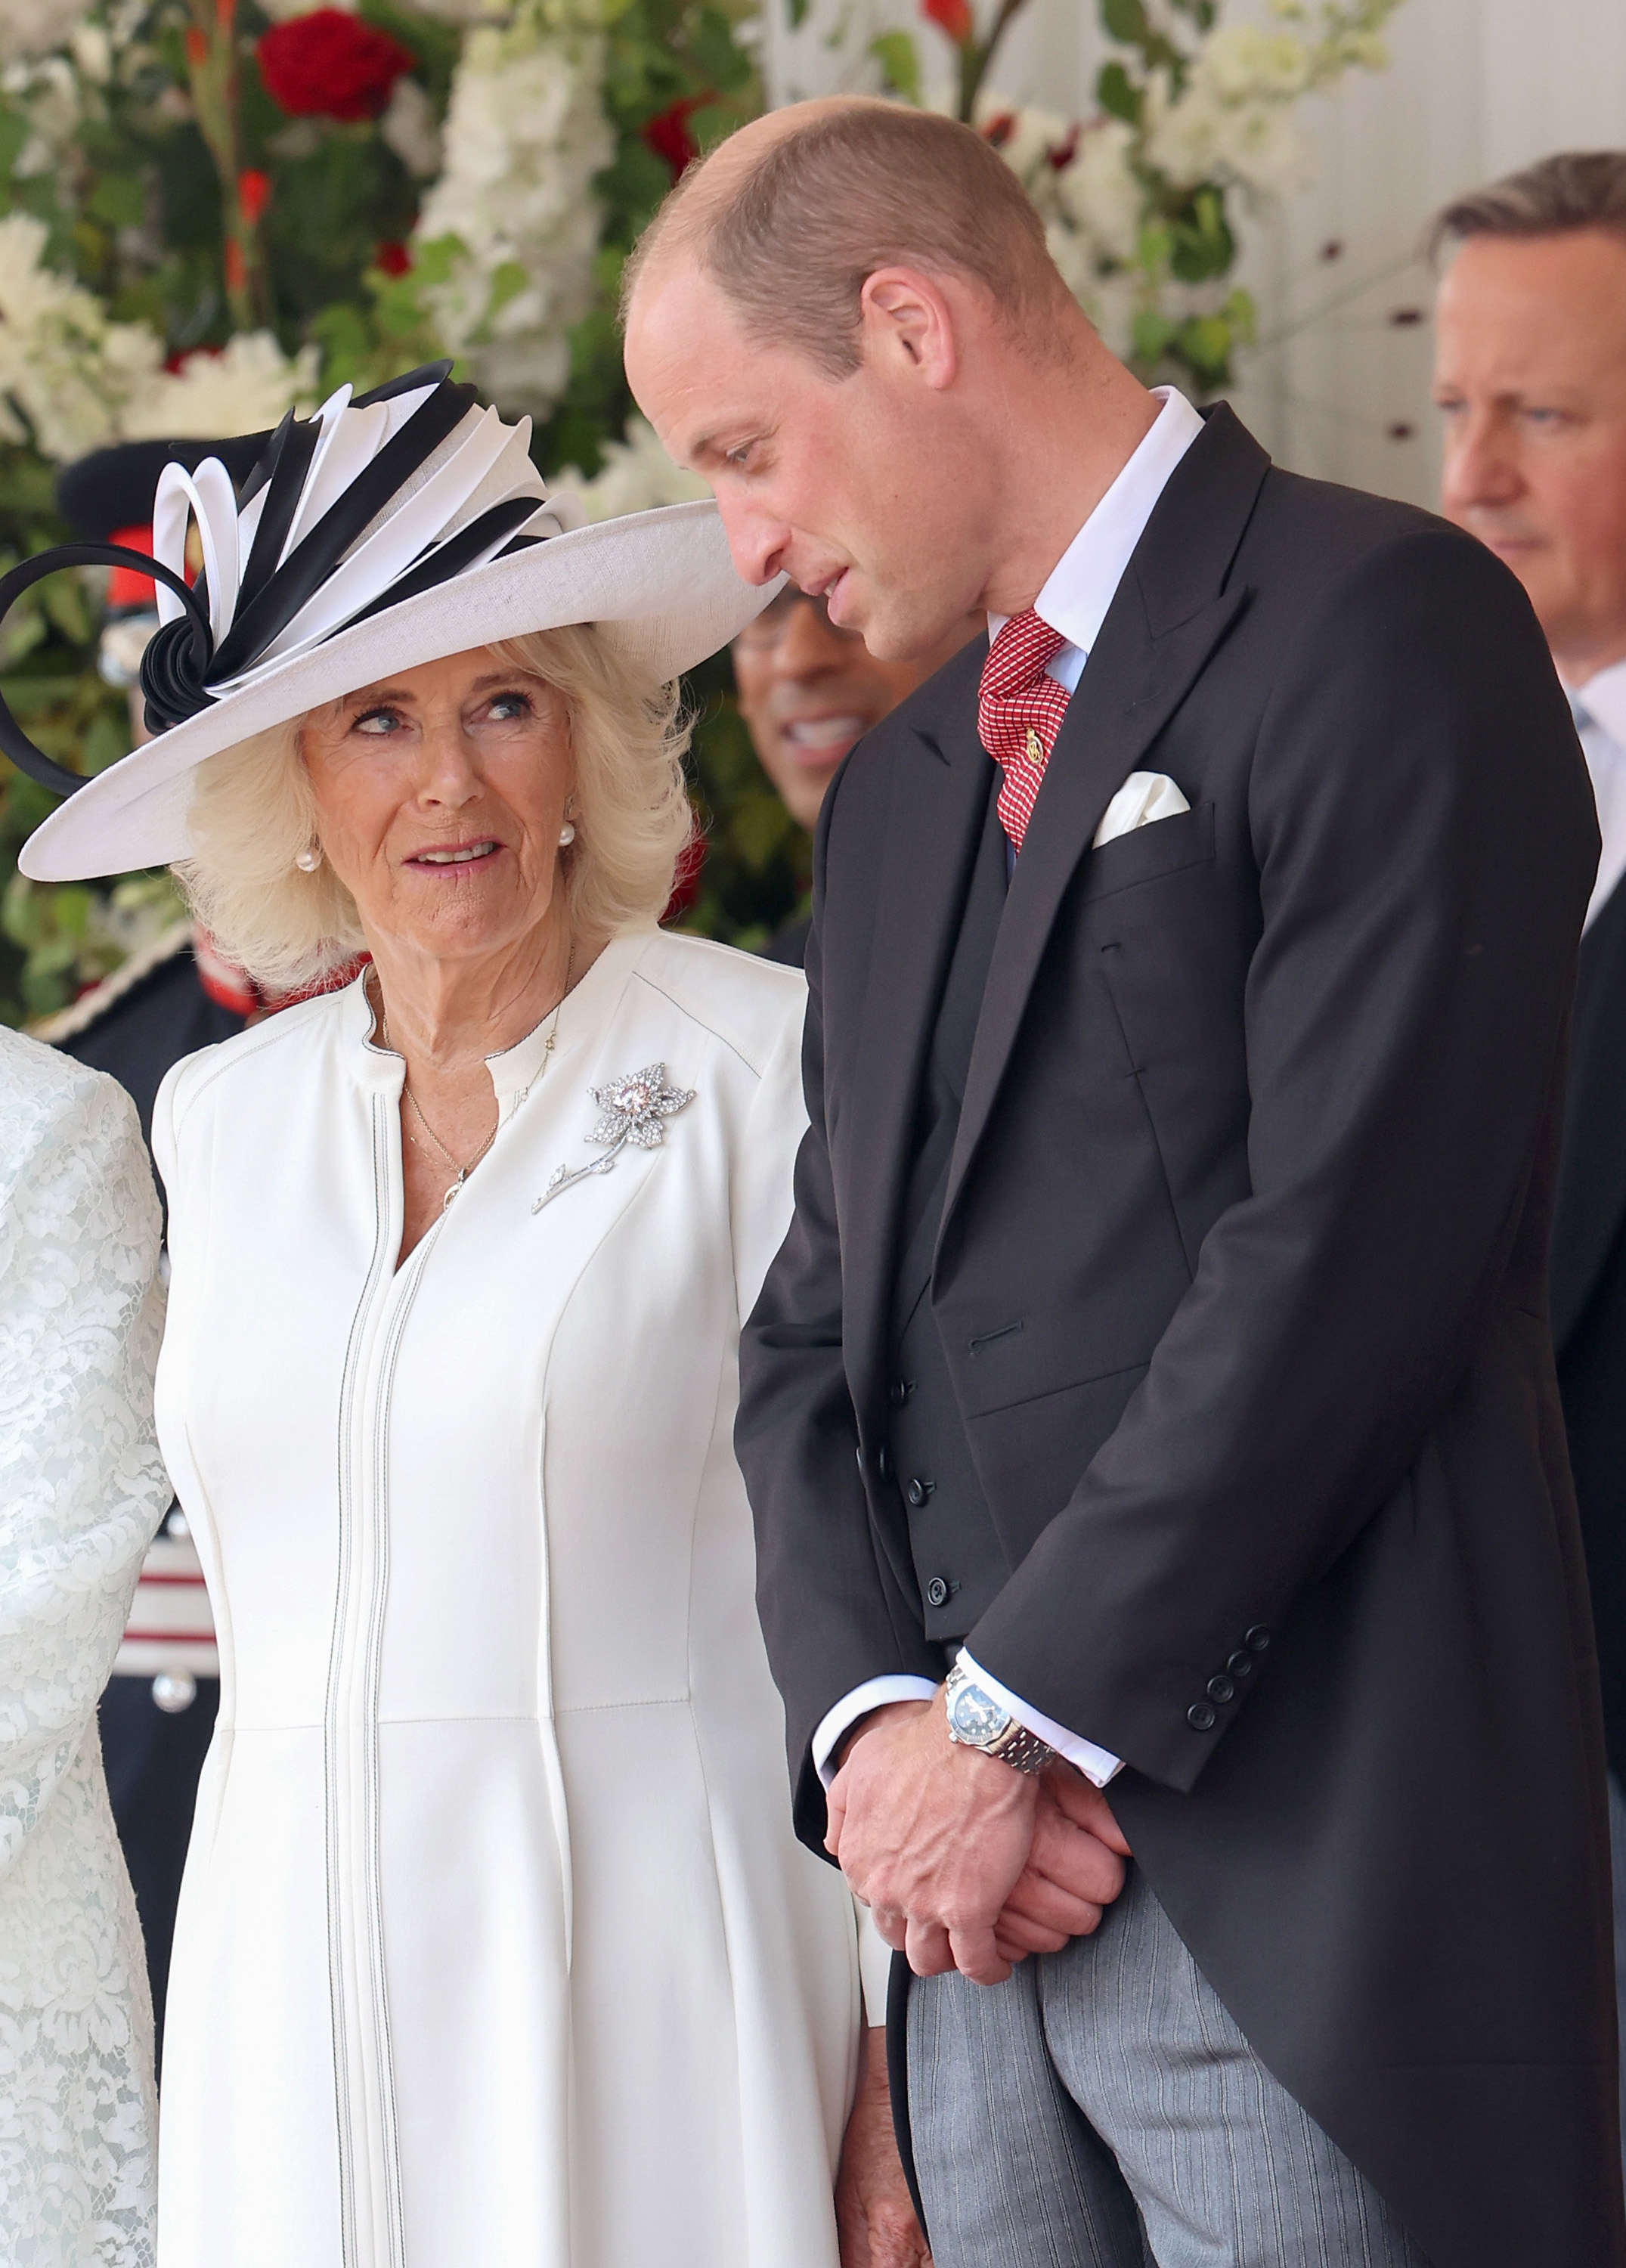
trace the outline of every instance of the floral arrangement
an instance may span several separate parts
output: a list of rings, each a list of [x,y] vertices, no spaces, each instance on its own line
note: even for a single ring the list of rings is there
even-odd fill
[[[652,436],[631,427],[613,312],[622,257],[688,156],[761,105],[749,41],[734,36],[749,0],[378,0],[316,7],[290,0],[7,0],[0,10],[0,567],[65,534],[53,504],[55,468],[110,441],[253,431],[346,380],[366,385],[445,353],[493,399],[537,417],[536,455],[547,473],[574,465],[600,512],[648,482]],[[14,874],[16,850],[49,798],[0,764],[0,1020],[49,1013],[173,922],[178,904],[166,877],[132,878],[109,890],[34,888]],[[95,675],[99,606],[93,579],[63,576],[35,587],[0,629],[0,690],[42,747],[87,772],[116,759],[129,744],[125,697]]]
[[[1313,146],[1299,114],[1300,103],[1352,68],[1382,69],[1387,61],[1380,30],[1400,0],[1270,0],[1270,25],[1221,23],[1218,0],[1100,0],[1102,26],[1115,50],[1097,76],[1097,114],[1081,122],[1002,99],[988,84],[996,52],[1022,0],[1002,0],[987,32],[980,31],[968,0],[919,0],[920,16],[951,43],[958,115],[979,127],[1018,173],[1044,221],[1052,256],[1108,343],[1150,379],[1172,379],[1204,396],[1231,382],[1235,350],[1253,337],[1254,311],[1248,294],[1226,282],[1237,254],[1235,206],[1254,211],[1303,186],[1313,171]],[[876,63],[894,91],[918,100],[923,71],[914,35],[894,32],[872,42]]]
[[[533,414],[539,466],[576,482],[595,518],[705,492],[672,466],[627,394],[614,313],[622,259],[662,195],[698,151],[761,108],[758,0],[0,0],[0,567],[64,534],[53,502],[55,468],[111,440],[255,431],[346,380],[367,385],[445,353],[505,409]],[[1097,0],[1114,52],[1098,78],[1098,114],[1078,122],[1003,100],[990,87],[1000,45],[1021,1],[917,0],[919,30],[888,30],[869,43],[873,69],[905,99],[921,99],[923,40],[949,64],[953,107],[989,136],[1034,196],[1062,272],[1110,341],[1148,375],[1174,375],[1200,394],[1225,384],[1253,313],[1231,280],[1238,213],[1295,187],[1309,157],[1297,106],[1347,69],[1380,64],[1380,27],[1397,0],[1277,0],[1268,28],[1219,23],[1217,0]],[[109,889],[34,889],[13,873],[16,849],[49,799],[0,765],[0,1021],[51,1012],[173,920],[178,906],[166,877],[131,877]],[[708,830],[707,858],[686,875],[686,921],[747,943],[780,919],[806,884],[806,846],[755,767],[722,663],[696,674],[696,794]],[[61,576],[34,588],[0,630],[0,689],[43,747],[91,772],[129,745],[124,698],[94,674],[99,603],[92,581]]]

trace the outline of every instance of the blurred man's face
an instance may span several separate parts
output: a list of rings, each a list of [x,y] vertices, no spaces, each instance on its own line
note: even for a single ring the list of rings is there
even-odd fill
[[[1626,654],[1626,242],[1600,231],[1533,239],[1470,238],[1457,254],[1438,294],[1434,394],[1446,423],[1442,511],[1497,552],[1521,579],[1563,674],[1573,685]]]
[[[887,335],[850,376],[835,380],[801,353],[753,342],[739,328],[729,302],[693,261],[677,259],[638,286],[629,317],[624,353],[631,390],[674,460],[698,471],[712,484],[739,574],[756,585],[785,571],[801,590],[826,600],[833,624],[859,633],[872,653],[891,661],[937,652],[978,601],[987,585],[995,499],[990,467],[953,399],[924,380],[906,338]]]
[[[760,761],[796,821],[811,833],[833,773],[858,738],[907,696],[983,624],[975,616],[964,619],[940,649],[909,661],[879,662],[856,631],[836,627],[825,604],[788,586],[735,641],[732,651],[740,708]]]

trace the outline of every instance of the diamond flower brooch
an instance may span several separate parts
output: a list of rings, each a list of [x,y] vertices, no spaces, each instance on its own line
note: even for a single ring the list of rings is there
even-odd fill
[[[582,1179],[611,1171],[619,1154],[628,1144],[650,1150],[663,1144],[666,1120],[695,1099],[695,1092],[679,1089],[667,1083],[665,1063],[657,1063],[588,1090],[601,1113],[585,1139],[605,1149],[607,1154],[579,1168],[557,1167],[531,1210],[538,1213],[554,1197]]]

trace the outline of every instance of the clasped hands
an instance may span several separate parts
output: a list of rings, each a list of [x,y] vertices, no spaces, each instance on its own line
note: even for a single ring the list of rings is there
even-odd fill
[[[827,1845],[856,1895],[870,1906],[880,1934],[922,1977],[956,1970],[981,1984],[999,1983],[1029,1953],[1058,1951],[1070,1939],[1092,1933],[1122,1887],[1129,1850],[1100,1791],[1059,1759],[1038,1778],[950,1740],[940,1692],[935,1700],[889,1703],[865,1718],[852,1734],[828,1794]]]

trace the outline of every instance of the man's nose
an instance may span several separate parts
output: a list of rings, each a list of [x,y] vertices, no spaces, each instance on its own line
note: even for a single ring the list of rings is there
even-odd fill
[[[746,500],[724,493],[717,497],[734,567],[742,580],[756,587],[771,581],[783,571],[791,539],[790,527]]]
[[[1447,513],[1459,514],[1478,508],[1504,506],[1517,501],[1524,487],[1516,449],[1504,421],[1490,411],[1468,408],[1446,423],[1441,488],[1442,506]]]

